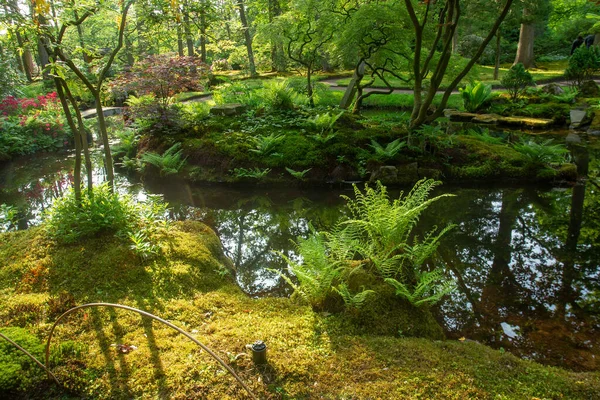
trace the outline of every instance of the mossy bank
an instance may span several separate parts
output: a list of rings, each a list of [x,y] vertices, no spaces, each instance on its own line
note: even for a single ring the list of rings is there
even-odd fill
[[[426,313],[406,308],[403,314],[412,316],[412,322],[401,318],[401,314],[387,314],[382,318],[360,319],[356,315],[319,313],[285,298],[252,299],[242,293],[232,278],[228,260],[223,257],[219,240],[209,227],[196,222],[175,223],[163,248],[163,256],[143,263],[120,239],[102,236],[71,245],[59,245],[47,239],[41,228],[0,235],[0,327],[21,327],[41,340],[45,339],[51,325],[60,314],[73,305],[97,301],[122,303],[154,313],[189,331],[224,358],[261,398],[277,399],[474,398],[507,399],[546,398],[593,399],[600,393],[600,373],[575,373],[522,360],[474,342],[444,341]],[[59,326],[52,350],[52,369],[66,389],[59,389],[41,380],[45,374],[30,366],[26,373],[33,377],[21,391],[4,392],[12,397],[117,399],[121,398],[210,399],[246,398],[245,392],[204,352],[173,330],[122,310],[89,309],[75,314]],[[245,345],[258,339],[268,343],[268,368],[256,368]],[[425,338],[405,337],[385,333],[392,325],[399,331],[410,334],[409,324]]]

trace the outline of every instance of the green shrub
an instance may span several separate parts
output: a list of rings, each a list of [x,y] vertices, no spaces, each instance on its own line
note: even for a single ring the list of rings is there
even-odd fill
[[[532,76],[529,72],[525,70],[523,64],[519,63],[512,66],[502,79],[501,84],[505,87],[509,94],[512,101],[516,101],[520,95],[522,95],[528,86],[535,84],[534,80]]]
[[[106,183],[94,187],[92,196],[86,191],[82,191],[82,203],[78,204],[72,190],[57,200],[44,216],[44,226],[49,237],[61,243],[71,243],[103,233],[116,235],[122,237],[128,237],[131,233],[144,232],[148,238],[157,238],[167,226],[165,218],[167,205],[154,196],[149,196],[145,202],[136,202],[129,196],[122,196],[117,193],[112,193]]]
[[[46,373],[27,356],[3,338],[0,338],[0,391],[21,390],[25,390],[31,386],[34,382],[42,380]],[[22,328],[12,327],[0,328],[0,332],[26,350],[39,360],[43,360],[43,347],[39,339],[31,334],[26,330]]]
[[[475,112],[482,108],[486,102],[488,102],[491,97],[492,93],[492,89],[491,85],[485,84],[481,82],[476,82],[473,84],[469,83],[463,88],[459,89],[462,95],[463,100],[465,109],[469,112]]]
[[[588,47],[583,46],[578,48],[569,59],[569,64],[565,72],[565,78],[570,81],[572,86],[581,87],[584,82],[591,79],[600,69],[600,50],[595,46]]]

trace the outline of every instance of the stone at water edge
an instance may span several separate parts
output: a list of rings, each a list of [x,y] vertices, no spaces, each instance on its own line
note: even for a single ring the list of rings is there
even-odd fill
[[[377,170],[372,172],[369,181],[371,183],[379,181],[384,185],[396,184],[398,180],[398,171],[396,167],[392,166],[382,166]]]
[[[590,122],[588,117],[587,116],[587,112],[586,110],[576,109],[572,109],[574,110],[570,110],[570,120],[571,122],[570,127],[573,128],[577,128],[582,126]]]
[[[565,93],[564,89],[559,85],[555,83],[550,83],[542,87],[542,92],[553,95],[561,95]]]
[[[210,113],[214,115],[223,116],[234,116],[243,114],[246,110],[246,106],[238,103],[234,103],[230,104],[226,104],[215,106],[210,109]]]

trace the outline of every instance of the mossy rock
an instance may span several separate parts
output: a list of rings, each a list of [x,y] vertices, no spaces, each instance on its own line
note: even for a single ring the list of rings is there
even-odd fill
[[[579,89],[582,96],[587,97],[596,97],[600,96],[600,89],[598,85],[595,81],[591,80],[587,80],[589,81],[586,81],[581,85]]]

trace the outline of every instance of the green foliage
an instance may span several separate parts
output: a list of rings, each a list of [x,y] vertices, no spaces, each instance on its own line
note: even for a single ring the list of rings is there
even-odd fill
[[[373,289],[364,289],[356,295],[352,295],[347,280],[357,270],[364,269],[374,274],[381,281],[391,278],[407,291],[411,296],[400,295],[417,305],[430,305],[450,291],[450,284],[446,282],[439,267],[431,271],[425,270],[425,263],[435,252],[441,238],[452,226],[447,227],[436,234],[436,228],[420,241],[415,236],[412,246],[409,240],[421,214],[432,203],[449,194],[428,199],[429,194],[437,183],[432,180],[421,180],[407,196],[391,201],[384,186],[379,183],[375,189],[366,186],[364,193],[354,186],[355,200],[342,196],[347,201],[348,217],[338,221],[330,232],[312,232],[308,238],[299,240],[296,249],[302,262],[298,262],[282,255],[290,267],[290,271],[298,278],[298,286],[286,278],[298,294],[317,309],[324,307],[325,300],[334,292],[338,293],[349,307],[357,307],[362,304]]]
[[[8,232],[14,230],[16,230],[17,226],[18,218],[18,212],[17,208],[6,204],[0,204],[0,233],[4,232]]]
[[[1,99],[9,95],[19,95],[19,88],[23,83],[23,78],[14,66],[12,62],[4,48],[0,53],[0,99]]]
[[[164,176],[178,173],[182,169],[186,162],[186,158],[182,158],[183,151],[181,143],[176,143],[168,149],[161,155],[153,152],[146,152],[141,155],[141,159],[142,163],[152,165],[159,169],[161,176]]]
[[[476,82],[472,84],[468,83],[464,88],[460,88],[459,91],[461,92],[464,103],[465,109],[469,112],[475,112],[482,108],[487,101],[491,98],[492,93],[492,89],[491,85],[485,84],[481,82]]]
[[[256,87],[246,82],[240,81],[234,81],[225,84],[213,91],[213,100],[219,105],[237,103],[245,105],[251,108],[256,108],[261,106],[265,102],[256,92]]]
[[[409,148],[416,151],[423,152],[428,151],[433,154],[436,149],[441,149],[451,147],[453,143],[453,135],[446,134],[440,125],[422,125],[422,126],[409,134],[408,143]]]
[[[578,48],[569,59],[569,64],[565,72],[565,78],[571,82],[572,86],[581,87],[584,82],[590,80],[600,69],[600,50],[595,46],[590,46],[589,48],[583,46]]]
[[[309,124],[321,133],[330,132],[333,130],[334,126],[337,121],[344,113],[342,110],[340,113],[332,115],[328,112],[323,114],[318,114],[312,118],[308,119]]]
[[[412,304],[419,307],[426,306],[430,306],[440,301],[445,296],[455,291],[456,287],[455,283],[444,276],[442,270],[422,271],[415,269],[416,275],[416,283],[413,287],[405,283],[400,282],[392,278],[386,278],[384,281],[394,287],[397,295],[407,300]]]
[[[269,135],[260,135],[253,138],[252,139],[256,148],[248,149],[252,152],[258,155],[263,157],[274,156],[281,156],[281,154],[275,152],[277,147],[284,139],[284,134],[278,134],[272,133]]]
[[[519,63],[510,68],[510,69],[504,76],[501,81],[501,84],[505,87],[509,94],[512,101],[516,101],[524,92],[528,86],[536,84],[535,83],[532,76],[529,72],[525,70],[523,64]]]
[[[137,146],[139,138],[134,129],[125,128],[117,130],[114,133],[119,140],[118,144],[112,147],[112,152],[115,158],[119,158],[126,157],[131,158],[136,156],[137,150]]]
[[[260,180],[267,176],[271,169],[267,168],[263,169],[256,167],[254,169],[238,168],[234,168],[233,173],[235,178],[240,179],[247,178]]]
[[[364,289],[359,292],[355,294],[351,293],[349,288],[345,283],[341,283],[341,284],[334,288],[333,290],[341,296],[347,308],[352,309],[360,309],[364,304],[367,297],[375,294],[375,290]]]
[[[296,252],[302,257],[302,262],[296,262],[280,252],[279,254],[288,264],[290,270],[298,280],[298,286],[289,278],[284,275],[281,276],[294,288],[296,294],[316,308],[321,308],[328,295],[332,293],[333,289],[342,273],[341,261],[332,260],[329,254],[329,247],[324,235],[313,231],[311,235],[306,239],[301,239],[295,244]]]
[[[527,159],[530,165],[535,166],[541,166],[556,163],[561,163],[565,161],[565,157],[569,154],[569,150],[564,145],[558,144],[553,144],[553,139],[549,139],[539,143],[532,140],[520,143],[515,143],[513,147]]]
[[[298,101],[299,95],[286,81],[272,81],[265,84],[262,91],[262,96],[267,106],[273,110],[292,110]]]
[[[94,187],[92,195],[87,191],[82,191],[82,203],[78,204],[72,191],[57,199],[45,216],[44,224],[46,231],[50,238],[62,243],[73,243],[89,237],[104,233],[135,239],[139,242],[142,237],[135,235],[139,232],[149,241],[156,240],[168,226],[165,219],[166,205],[156,197],[150,195],[145,202],[134,202],[130,196],[122,196],[111,192],[107,184],[103,184]],[[134,241],[135,250],[142,247]]]
[[[24,391],[34,383],[44,376],[44,371],[22,352],[15,347],[3,338],[0,338],[0,391],[19,390]],[[31,334],[23,328],[11,327],[0,328],[0,332],[26,350],[39,360],[43,358],[43,347],[39,339]]]
[[[491,135],[488,127],[483,129],[470,129],[466,131],[466,135],[472,136],[485,143],[492,144],[501,144],[505,143],[504,138],[496,136]]]
[[[401,139],[397,139],[387,144],[385,147],[384,147],[374,140],[371,140],[370,146],[373,150],[373,158],[379,161],[384,162],[388,161],[392,159],[407,145],[406,141],[401,141]]]
[[[301,171],[296,171],[292,169],[285,167],[286,171],[295,178],[300,180],[304,180],[305,179],[305,175],[311,170],[311,168]]]

